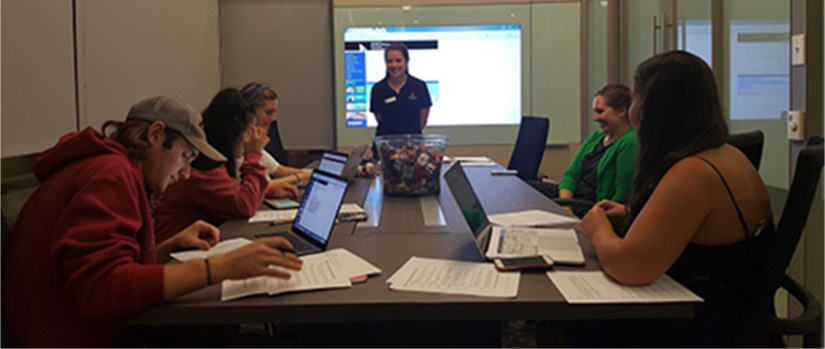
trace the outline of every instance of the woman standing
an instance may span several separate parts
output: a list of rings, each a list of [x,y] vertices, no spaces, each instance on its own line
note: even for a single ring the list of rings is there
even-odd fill
[[[393,43],[385,50],[386,76],[372,87],[370,102],[370,110],[375,116],[378,126],[376,136],[399,134],[421,134],[424,127],[426,126],[430,108],[432,104],[429,92],[425,82],[408,74],[409,55],[407,47],[400,43]]]

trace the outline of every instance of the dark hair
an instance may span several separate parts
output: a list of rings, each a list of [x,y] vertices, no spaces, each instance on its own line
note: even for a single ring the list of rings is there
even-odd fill
[[[105,122],[101,127],[101,131],[107,139],[113,140],[126,148],[129,152],[129,156],[138,160],[143,160],[150,146],[148,140],[148,131],[152,122],[140,119],[130,119],[123,121],[110,120]],[[176,139],[183,137],[180,133],[166,126],[165,131],[165,138],[162,145],[169,150]]]
[[[246,102],[253,110],[263,106],[266,101],[279,99],[277,93],[268,85],[264,83],[250,82],[243,86],[240,91],[241,95]]]
[[[628,202],[629,214],[626,222],[628,227],[642,209],[663,176],[675,163],[684,158],[705,150],[722,146],[727,138],[728,130],[722,111],[713,73],[704,61],[695,55],[682,51],[671,51],[651,57],[638,66],[635,73],[633,88],[637,96],[637,114],[638,124],[636,129],[639,148],[637,159],[637,168]]]
[[[594,97],[598,96],[602,96],[606,104],[614,110],[627,113],[632,101],[629,88],[627,86],[620,84],[608,84],[595,93]]]
[[[236,167],[234,150],[244,133],[248,129],[253,111],[241,96],[238,90],[233,88],[226,88],[217,93],[203,112],[203,127],[208,143],[228,159],[224,164],[230,176],[235,178],[236,172]],[[220,164],[200,154],[192,164],[195,169],[204,170],[214,169]]]
[[[405,44],[398,42],[393,42],[385,49],[384,54],[384,58],[386,62],[389,51],[399,51],[402,55],[407,63],[409,62],[409,52],[407,47]],[[405,73],[409,74],[408,73],[408,65],[405,69]]]

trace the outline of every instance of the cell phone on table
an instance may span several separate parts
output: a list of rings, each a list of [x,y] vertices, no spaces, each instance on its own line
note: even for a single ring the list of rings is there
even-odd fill
[[[495,266],[498,270],[507,271],[512,271],[526,269],[550,269],[553,265],[553,260],[548,256],[541,255],[537,256],[519,257],[494,259]]]

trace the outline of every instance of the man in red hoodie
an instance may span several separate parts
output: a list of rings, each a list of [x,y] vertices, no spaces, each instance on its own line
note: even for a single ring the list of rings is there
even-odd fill
[[[168,260],[169,251],[192,247],[207,249],[219,240],[219,232],[215,227],[199,220],[171,238],[156,246],[149,205],[149,195],[161,193],[170,183],[188,178],[191,161],[200,153],[216,161],[225,161],[224,157],[207,143],[200,125],[201,116],[177,97],[158,96],[144,100],[133,106],[124,122],[109,121],[103,125],[104,135],[90,128],[63,136],[58,143],[39,157],[34,171],[41,184],[23,208],[11,235],[11,246],[3,292],[5,323],[12,341],[3,345],[77,347],[117,345],[117,332],[123,320],[162,302],[171,300],[208,285],[227,279],[266,275],[289,278],[288,272],[267,266],[274,265],[299,270],[302,262],[294,255],[281,253],[278,248],[292,248],[285,239],[261,239],[238,250],[205,260],[169,265],[156,264],[158,260]]]

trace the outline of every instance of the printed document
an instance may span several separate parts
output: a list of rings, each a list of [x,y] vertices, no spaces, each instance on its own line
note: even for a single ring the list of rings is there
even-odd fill
[[[288,279],[264,276],[235,280],[224,280],[222,284],[221,301],[227,301],[257,294],[275,295],[288,292],[322,289],[341,288],[351,287],[350,278],[367,275],[377,274],[382,271],[353,253],[341,248],[301,257],[303,264],[301,271],[288,270],[275,266],[269,266],[287,272],[292,276]]]
[[[368,219],[368,215],[366,211],[359,205],[354,203],[345,203],[340,207],[338,215],[338,220],[342,222],[349,221],[359,221]]]
[[[526,210],[521,211],[488,215],[488,219],[492,224],[501,226],[542,227],[547,227],[580,223],[578,218],[557,214],[542,210]]]
[[[215,245],[207,251],[199,250],[195,250],[171,253],[170,252],[170,257],[181,262],[186,262],[192,260],[205,259],[217,255],[229,252],[252,242],[253,241],[243,238],[237,238],[225,240]]]
[[[496,270],[492,263],[477,263],[415,257],[412,257],[387,280],[391,290],[465,295],[506,298],[513,298],[517,296],[520,278],[520,272],[503,272]]]
[[[485,256],[489,259],[543,255],[548,256],[555,262],[563,264],[583,265],[586,261],[580,246],[576,232],[572,229],[559,229],[512,227],[493,227],[491,236]]]
[[[702,298],[698,296],[665,274],[652,284],[644,286],[624,286],[611,279],[601,271],[584,271],[578,272],[556,271],[550,271],[546,273],[548,277],[562,294],[568,303],[576,304],[635,303],[699,302],[703,302]]]
[[[255,215],[249,218],[248,223],[266,222],[286,222],[293,221],[297,215],[298,209],[289,209],[285,210],[263,210],[257,211]]]
[[[493,162],[491,159],[485,156],[456,156],[451,159],[455,162],[462,162],[462,165],[466,165],[467,163],[474,162]]]
[[[461,162],[463,167],[490,167],[499,166],[496,162],[485,156],[457,156],[453,158],[453,162]]]

